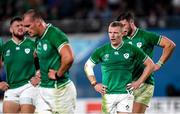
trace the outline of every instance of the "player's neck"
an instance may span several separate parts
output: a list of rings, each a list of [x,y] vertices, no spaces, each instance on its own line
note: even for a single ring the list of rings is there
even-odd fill
[[[40,28],[40,29],[39,33],[40,39],[46,30],[48,26],[45,22],[42,22]]]
[[[17,44],[19,44],[24,40],[24,36],[22,37],[18,37],[14,36],[12,37],[13,41]]]
[[[138,28],[134,25],[132,28],[132,34],[131,32],[130,37],[132,37],[135,33],[137,29]]]
[[[122,40],[120,43],[112,45],[114,44],[111,44],[111,45],[113,49],[117,49],[121,44],[122,46]]]

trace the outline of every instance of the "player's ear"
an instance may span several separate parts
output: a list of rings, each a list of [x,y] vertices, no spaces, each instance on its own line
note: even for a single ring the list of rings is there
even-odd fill
[[[12,34],[13,32],[12,27],[10,26],[9,30]]]
[[[37,19],[35,20],[36,22],[36,26],[38,26],[38,28],[41,24],[41,21]]]

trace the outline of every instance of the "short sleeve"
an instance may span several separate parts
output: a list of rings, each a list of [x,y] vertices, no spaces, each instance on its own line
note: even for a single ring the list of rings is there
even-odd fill
[[[52,45],[55,46],[58,50],[62,50],[61,49],[64,45],[69,43],[68,38],[64,32],[63,32],[59,29],[55,27],[53,27],[50,29],[51,35],[51,37],[49,39]]]
[[[144,63],[144,62],[148,57],[149,56],[142,51],[142,50],[137,47],[133,46],[133,49],[135,53],[135,57],[138,61],[140,63]]]
[[[147,32],[147,38],[148,42],[152,45],[159,45],[161,40],[162,36],[154,33],[152,32]]]
[[[98,49],[95,50],[92,54],[90,58],[91,61],[95,64],[97,64],[101,62],[100,51],[99,47]]]

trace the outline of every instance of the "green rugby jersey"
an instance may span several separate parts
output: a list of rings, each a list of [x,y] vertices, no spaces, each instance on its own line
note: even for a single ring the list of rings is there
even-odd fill
[[[59,80],[55,80],[49,79],[48,75],[49,69],[52,69],[57,70],[60,68],[61,64],[61,57],[59,53],[59,51],[65,44],[69,43],[67,36],[59,29],[50,24],[48,24],[48,26],[43,34],[41,38],[37,38],[36,40],[37,46],[37,53],[39,60],[41,76],[41,81],[40,86],[43,87],[50,88],[54,88],[58,86],[59,87],[64,85],[70,82],[69,77],[69,73],[68,71],[64,73],[63,78],[62,76]]]
[[[135,32],[133,36],[131,37],[125,36],[127,37],[123,37],[123,41],[127,43],[131,44],[141,49],[151,58],[153,57],[153,52],[154,46],[159,45],[161,38],[161,36],[159,35],[157,35],[151,32],[148,32],[144,30],[138,28]],[[142,64],[137,63],[137,66],[133,74],[133,79],[136,80],[137,80],[142,73],[144,69],[144,65]],[[153,74],[151,74],[146,81],[146,83],[154,85],[154,79]]]
[[[6,42],[3,46],[3,53],[2,55],[6,72],[7,77],[6,78],[8,85],[9,83],[10,88],[17,88],[24,85],[24,84],[28,83],[28,82],[35,74],[34,56],[35,46],[35,42],[34,42],[27,38],[23,38],[25,39],[19,44],[15,43],[16,42],[12,39]]]
[[[120,46],[116,49],[113,48],[110,43],[106,44],[103,46],[99,48],[91,55],[90,60],[95,64],[101,63],[102,78],[102,82],[106,87],[107,85],[107,93],[110,94],[118,94],[127,93],[126,88],[126,86],[127,84],[132,82],[132,74],[136,60],[142,63],[143,64],[147,57],[147,56],[144,52],[140,50],[136,47],[132,45],[125,43],[122,42]]]

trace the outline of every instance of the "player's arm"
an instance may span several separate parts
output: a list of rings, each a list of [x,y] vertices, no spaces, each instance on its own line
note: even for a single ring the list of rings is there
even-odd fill
[[[0,56],[0,70],[2,68],[3,64],[2,56]]]
[[[34,64],[37,72],[40,68],[39,61],[39,59],[37,56],[37,54],[38,53],[34,52]]]
[[[164,36],[163,35],[159,45],[163,48],[163,51],[161,56],[159,60],[155,65],[154,71],[159,70],[162,65],[166,63],[166,62],[169,58],[173,52],[173,50],[174,50],[176,46],[174,42],[166,37]]]
[[[63,45],[63,47],[59,49],[59,53],[61,57],[61,64],[60,68],[56,71],[52,69],[49,70],[49,74],[48,74],[50,79],[52,79],[56,80],[61,77],[62,77],[65,72],[69,69],[70,69],[71,65],[72,65],[74,60],[74,56],[72,50],[69,45],[70,44],[67,44]]]
[[[106,92],[106,87],[101,84],[102,83],[97,83],[96,77],[95,77],[93,69],[95,65],[90,59],[88,59],[84,66],[84,70],[88,79],[89,80],[91,84],[97,92],[102,93],[100,94],[105,94]]]
[[[1,83],[0,81],[0,90],[5,91],[9,88],[9,86],[6,82],[2,81]]]
[[[61,61],[61,66],[57,72],[57,76],[59,77],[63,76],[64,73],[69,69],[70,69],[71,65],[72,65],[74,60],[74,57],[71,47],[67,44],[65,45],[61,48],[62,49],[58,51],[60,51]]]
[[[89,80],[91,85],[95,86],[97,83],[94,73],[93,69],[95,65],[89,58],[88,60],[85,64],[84,66],[84,70],[88,79]]]
[[[39,83],[41,79],[40,76],[41,78],[40,74],[40,71],[39,60],[37,56],[36,52],[34,52],[34,63],[36,71],[36,72],[35,76],[32,77],[30,81],[33,86],[37,86]]]
[[[146,57],[148,58],[144,61],[143,65],[144,63],[145,67],[144,70],[142,74],[137,81],[133,82],[132,83],[128,85],[128,88],[136,89],[140,87],[140,85],[144,83],[145,81],[150,75],[153,71],[154,69],[154,63],[150,57]]]

